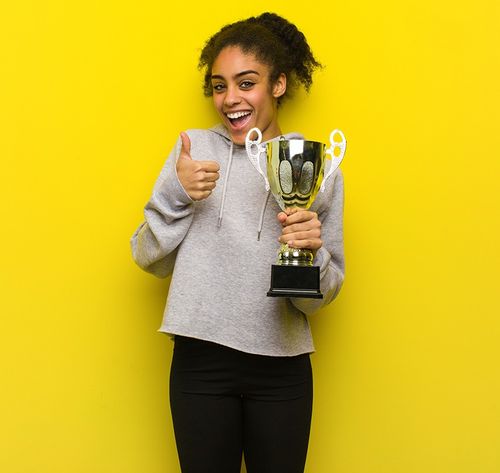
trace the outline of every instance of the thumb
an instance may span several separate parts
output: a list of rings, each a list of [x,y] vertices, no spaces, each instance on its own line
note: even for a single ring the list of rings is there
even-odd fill
[[[278,221],[283,225],[285,222],[287,218],[287,214],[284,212],[279,212],[277,216]]]
[[[190,153],[191,143],[189,137],[185,132],[181,132],[180,135],[182,143],[180,154],[180,157],[191,159]]]

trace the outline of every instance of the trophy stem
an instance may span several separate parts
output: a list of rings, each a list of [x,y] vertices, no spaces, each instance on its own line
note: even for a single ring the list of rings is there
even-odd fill
[[[306,267],[313,266],[313,262],[314,256],[312,250],[308,249],[291,248],[285,243],[281,245],[278,257],[277,265],[288,266],[299,266]]]

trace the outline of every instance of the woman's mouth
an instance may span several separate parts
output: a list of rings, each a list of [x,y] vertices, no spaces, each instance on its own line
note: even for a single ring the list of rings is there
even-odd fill
[[[231,125],[234,130],[239,130],[245,127],[245,126],[249,121],[251,117],[252,112],[248,111],[241,111],[237,112],[225,113]]]

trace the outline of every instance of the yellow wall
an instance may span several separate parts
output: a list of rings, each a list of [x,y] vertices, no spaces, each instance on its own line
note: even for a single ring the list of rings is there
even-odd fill
[[[196,57],[205,39],[223,24],[270,8],[301,26],[319,59],[328,66],[317,77],[309,98],[302,94],[283,108],[283,131],[300,130],[311,138],[325,141],[331,128],[342,127],[350,144],[343,166],[346,182],[345,224],[347,275],[345,287],[335,303],[312,319],[318,352],[312,357],[315,371],[315,409],[307,473],[495,473],[500,471],[499,275],[499,129],[500,9],[498,0],[459,1],[411,0],[350,1],[318,3],[253,1],[233,4],[206,2],[206,7],[183,2],[20,0],[2,6],[0,16],[1,275],[1,308],[0,471],[8,473],[154,473],[178,471],[168,407],[168,374],[172,343],[157,332],[168,284],[141,272],[130,259],[129,238],[140,220],[154,181],[179,131],[188,127],[207,127],[217,120],[208,101],[202,97]]]

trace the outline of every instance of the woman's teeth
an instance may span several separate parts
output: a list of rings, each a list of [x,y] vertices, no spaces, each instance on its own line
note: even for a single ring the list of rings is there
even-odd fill
[[[233,119],[237,119],[244,116],[248,115],[252,112],[237,112],[233,113],[229,113],[228,112],[227,117],[232,120]]]
[[[226,114],[232,126],[236,128],[240,128],[245,126],[248,121],[249,119],[250,121],[251,112],[247,111],[248,112],[238,112],[230,113]]]

